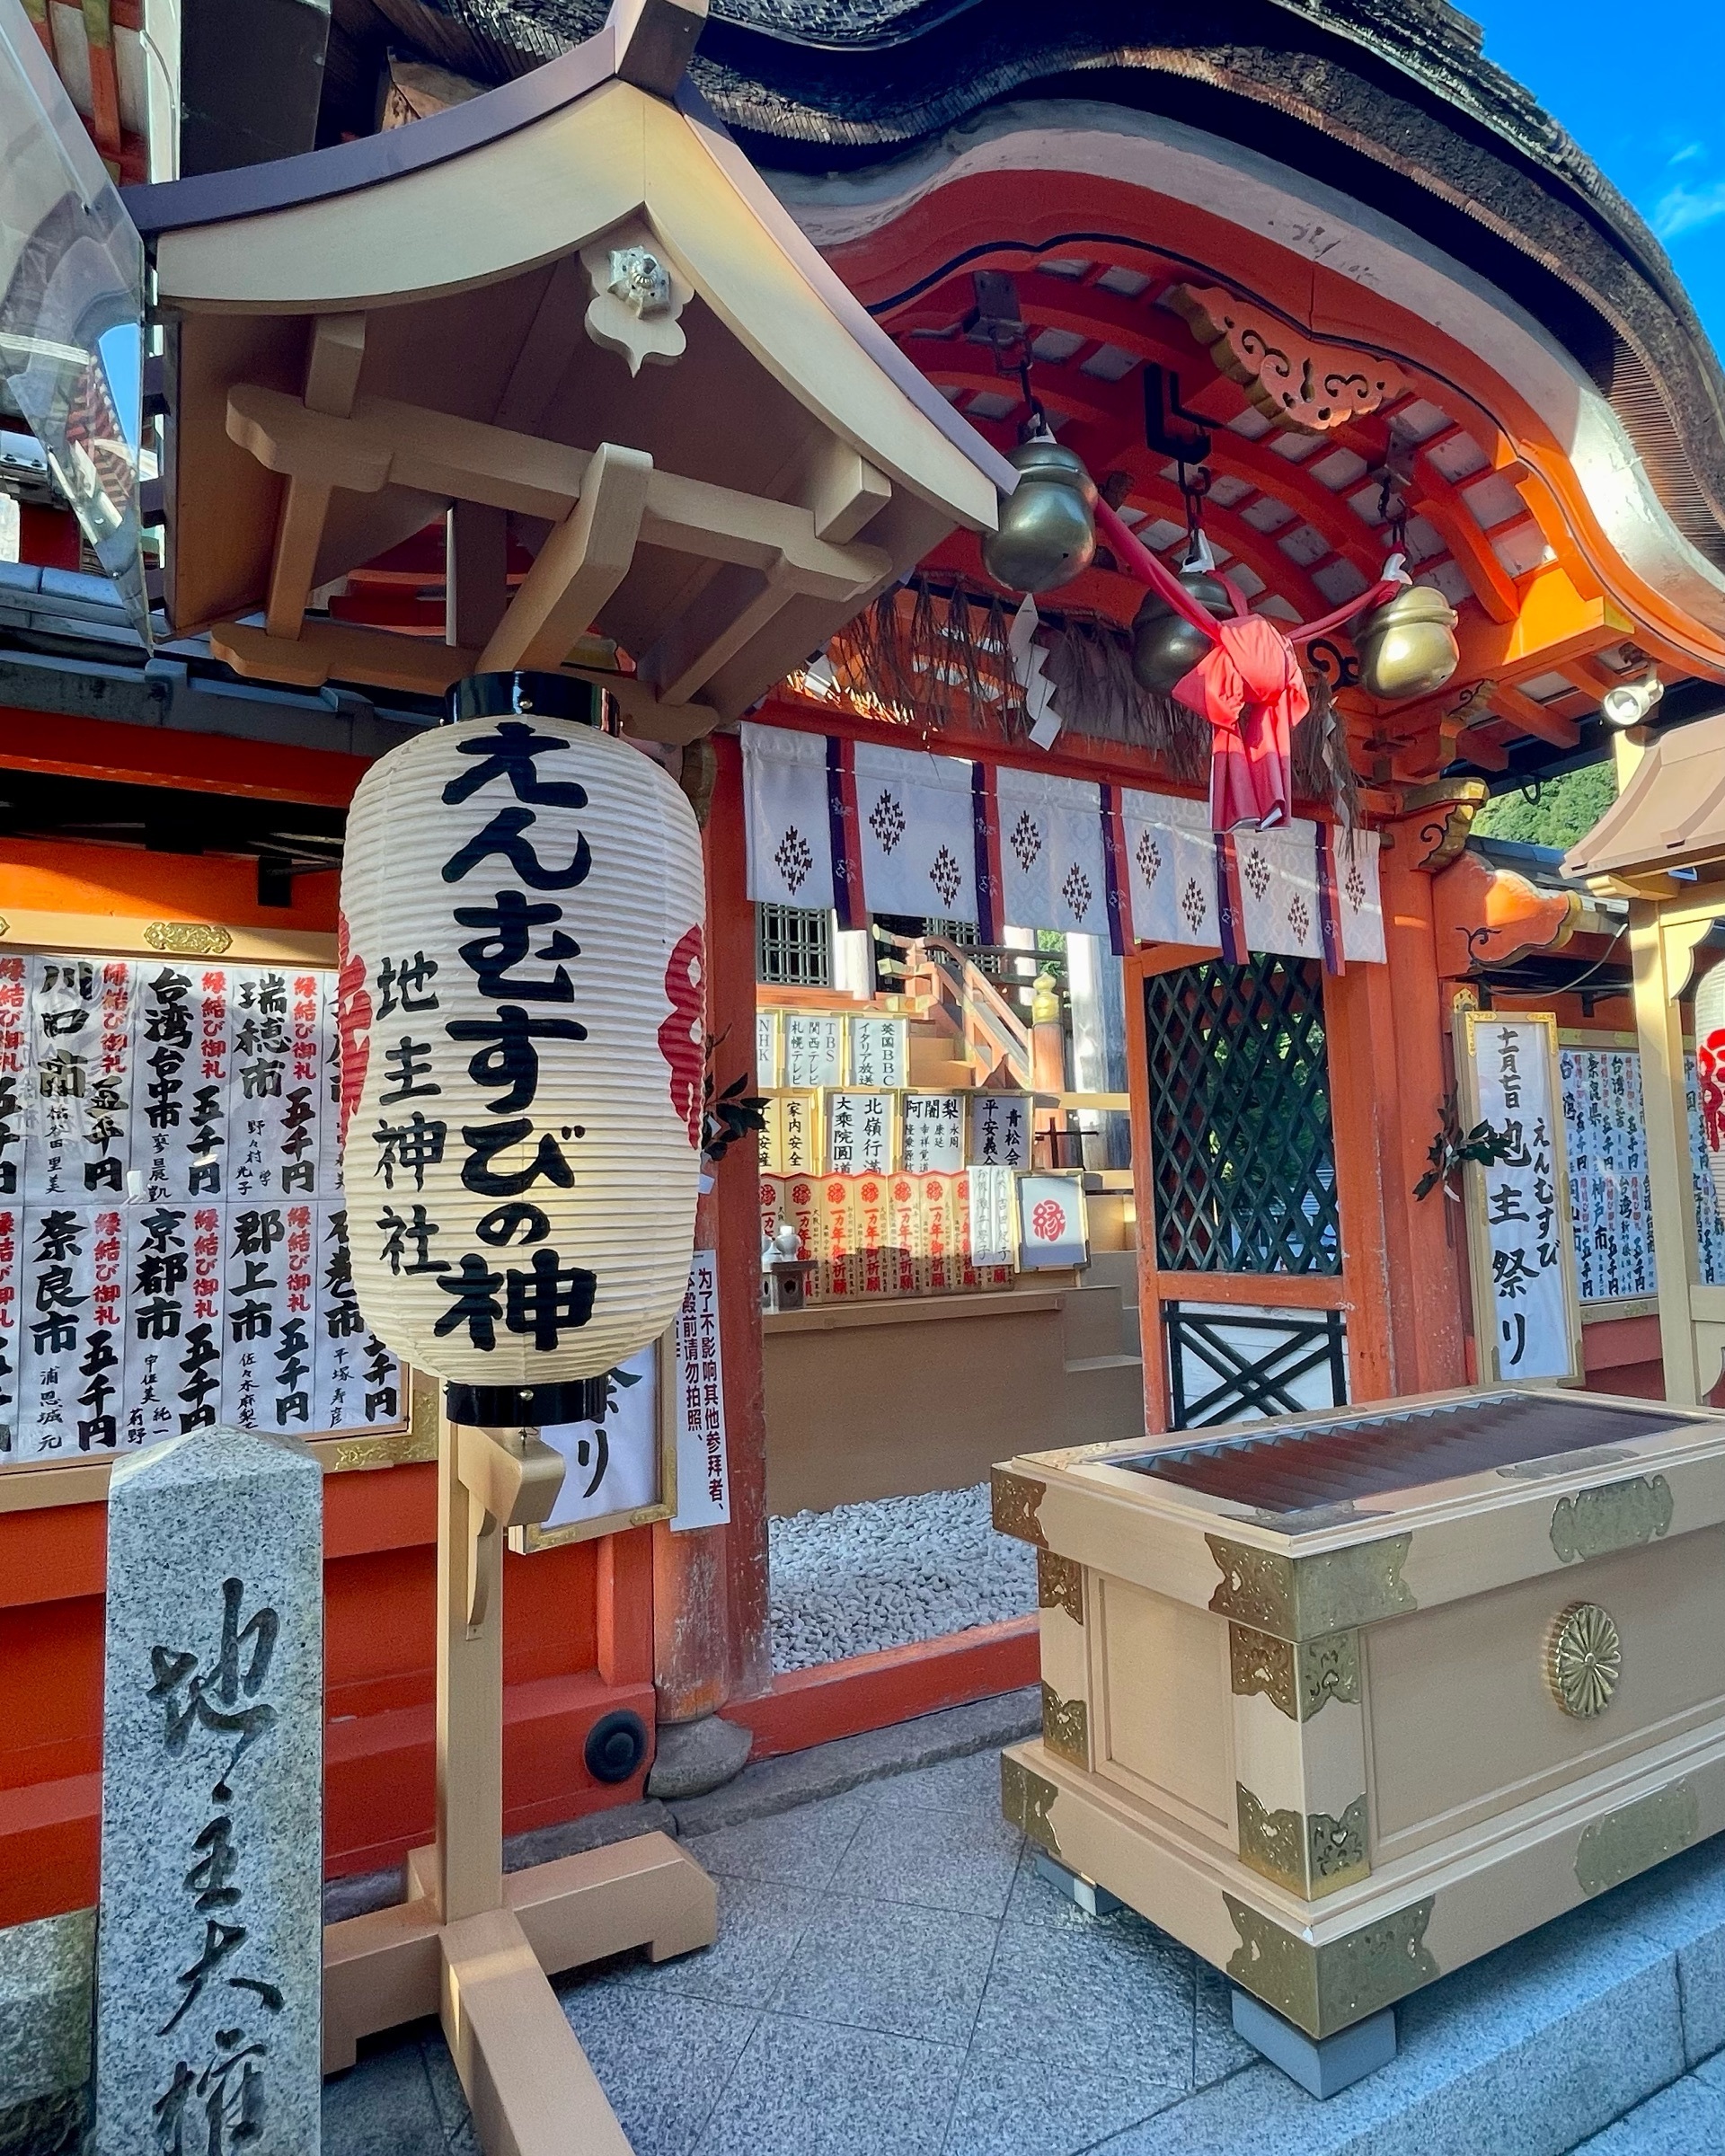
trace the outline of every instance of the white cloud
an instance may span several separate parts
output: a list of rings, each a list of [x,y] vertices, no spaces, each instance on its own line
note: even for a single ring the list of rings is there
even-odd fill
[[[1660,238],[1668,241],[1725,217],[1725,180],[1692,189],[1680,184],[1668,191],[1659,203],[1653,216],[1654,230]]]
[[[1668,166],[1675,166],[1703,160],[1706,155],[1705,146],[1701,141],[1692,141],[1671,155],[1668,160]]]

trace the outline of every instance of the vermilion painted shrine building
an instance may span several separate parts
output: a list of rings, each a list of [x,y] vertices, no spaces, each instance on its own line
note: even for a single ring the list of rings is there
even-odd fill
[[[687,356],[647,371],[661,465],[709,492],[660,497],[646,531],[719,534],[721,570],[658,591],[676,630],[607,591],[500,662],[563,665],[613,689],[625,728],[682,777],[706,832],[714,1081],[763,1094],[768,1129],[725,1153],[702,1224],[716,1258],[728,1524],[676,1531],[650,1489],[508,1562],[504,1798],[509,1833],[639,1798],[650,1762],[607,1783],[588,1764],[588,1732],[619,1708],[666,1727],[721,1711],[766,1755],[1034,1680],[1035,1616],[774,1676],[769,1643],[768,1515],[976,1483],[1005,1454],[1258,1411],[1460,1386],[1482,1372],[1462,1206],[1415,1193],[1454,1089],[1457,1002],[1553,1012],[1567,1066],[1585,1381],[1618,1393],[1665,1388],[1633,1130],[1627,909],[1649,897],[1466,843],[1486,794],[1608,754],[1601,699],[1656,679],[1655,730],[1719,710],[1725,675],[1725,379],[1657,242],[1447,5],[1173,10],[1156,44],[1123,44],[1115,7],[742,4],[708,22],[679,98],[751,218],[819,250],[805,287],[920,416],[923,464],[888,474],[877,439],[816,471],[765,418],[678,392],[729,333],[789,366],[752,311],[774,305],[664,173],[659,240],[680,279]],[[565,392],[588,299],[579,265],[532,236],[600,167],[562,163],[586,100],[640,95],[518,4],[339,0],[318,84],[200,85],[198,119],[175,140],[127,56],[77,47],[79,11],[48,0],[40,34],[81,107],[153,254],[164,356],[146,381],[166,553],[152,659],[82,559],[65,499],[19,448],[20,564],[0,570],[0,1046],[25,1082],[0,1259],[21,1321],[0,1496],[0,1923],[94,1898],[106,1462],[217,1388],[223,1414],[309,1432],[326,1462],[329,1870],[392,1864],[431,1830],[435,1415],[430,1392],[344,1316],[340,1185],[326,1105],[342,812],[363,770],[488,650],[545,545],[544,460],[627,438],[627,418]],[[1215,844],[1202,722],[1136,684],[1129,661],[1144,589],[1116,547],[1039,600],[1040,660],[1060,722],[1049,746],[982,547],[1031,394],[1134,538],[1176,565],[1194,518],[1250,607],[1290,628],[1342,609],[1375,585],[1393,542],[1455,613],[1459,664],[1437,691],[1375,699],[1345,626],[1308,649],[1317,702],[1296,736],[1294,819]],[[44,1085],[56,1012],[94,1023],[131,1121],[106,1136]],[[980,1169],[1018,1167],[1084,1197],[1087,1241],[1047,1194],[982,1229]],[[185,1187],[192,1235],[157,1249],[139,1208],[222,1144],[226,1180]],[[74,1352],[104,1314],[130,1359],[72,1379],[29,1329],[64,1315]],[[162,1296],[219,1352],[158,1369],[137,1312]],[[203,1141],[149,1119],[163,1074],[203,1091]],[[762,1239],[785,1224],[804,1272],[763,1314]],[[848,592],[861,611],[823,649],[797,610]],[[243,290],[248,260],[304,278],[301,304]],[[792,525],[713,506],[738,470]],[[396,283],[325,291],[351,261],[402,256]],[[1682,1264],[1711,1279],[1717,1224],[1702,1206]],[[285,1091],[246,1082],[267,1056],[290,1071]],[[505,483],[503,435],[539,448]]]

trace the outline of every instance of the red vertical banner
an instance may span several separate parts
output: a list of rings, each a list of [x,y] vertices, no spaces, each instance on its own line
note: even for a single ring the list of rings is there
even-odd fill
[[[923,1284],[927,1293],[942,1294],[958,1291],[963,1284],[963,1260],[952,1197],[953,1177],[942,1175],[927,1175],[918,1179],[922,1196],[926,1256]]]
[[[901,1172],[891,1178],[889,1185],[890,1209],[886,1259],[889,1294],[913,1295],[917,1288],[916,1265],[920,1239],[920,1212],[918,1203],[918,1178]]]
[[[826,1246],[824,1232],[824,1215],[819,1195],[820,1187],[811,1176],[795,1175],[783,1178],[783,1215],[799,1233],[801,1258],[813,1262],[815,1269],[808,1276],[806,1296],[809,1301],[819,1299],[826,1292]]]
[[[215,1424],[220,1419],[223,1321],[224,1315],[223,1212],[213,1205],[198,1206],[191,1213],[190,1321],[183,1331],[176,1359],[175,1394],[181,1431]]]
[[[227,1101],[231,1043],[231,976],[225,968],[207,968],[199,975],[197,997],[197,1081],[190,1093],[184,1139],[185,1186],[170,1193],[195,1199],[220,1197],[227,1190]]]
[[[320,1131],[324,1091],[321,983],[316,973],[299,973],[289,977],[288,1070],[284,1075],[285,1101],[279,1137],[279,1187],[284,1195],[299,1193],[310,1198],[319,1190]]]
[[[24,1150],[24,1097],[28,1038],[26,961],[21,955],[0,955],[0,1196],[11,1200],[22,1195]],[[11,1232],[15,1239],[22,1224],[15,1215]],[[15,1400],[7,1402],[7,1422]]]
[[[860,1293],[866,1296],[880,1296],[889,1292],[886,1273],[889,1193],[887,1177],[866,1174],[856,1180],[854,1200],[855,1209],[857,1262],[860,1271]]]
[[[79,1449],[83,1451],[118,1449],[126,1350],[122,1312],[125,1289],[125,1256],[122,1214],[118,1207],[97,1210],[93,1218],[93,1289],[86,1323],[81,1335],[77,1388]]]
[[[20,1356],[18,1280],[23,1222],[22,1208],[10,1203],[0,1209],[0,1459],[12,1457],[16,1445]]]
[[[314,1253],[314,1206],[309,1202],[294,1202],[285,1207],[287,1224],[284,1288],[285,1306],[271,1348],[272,1428],[302,1435],[315,1427]],[[317,1158],[314,1142],[311,1160]]]
[[[829,1174],[820,1184],[823,1237],[823,1279],[827,1294],[836,1300],[854,1297],[859,1288],[854,1261],[856,1243],[852,1178]]]
[[[759,1181],[761,1225],[764,1241],[774,1240],[781,1221],[786,1220],[785,1197],[786,1178],[775,1175],[763,1174]]]

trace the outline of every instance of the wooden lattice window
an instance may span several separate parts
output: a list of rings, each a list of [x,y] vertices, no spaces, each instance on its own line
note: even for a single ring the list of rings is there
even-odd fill
[[[760,985],[831,987],[833,980],[832,915],[826,910],[799,908],[771,902],[758,902],[756,906],[756,979]]]
[[[1144,983],[1158,1265],[1170,1271],[1321,1275],[1340,1273],[1341,1256],[1320,968],[1312,961],[1262,955],[1239,967],[1211,961],[1151,976]]]

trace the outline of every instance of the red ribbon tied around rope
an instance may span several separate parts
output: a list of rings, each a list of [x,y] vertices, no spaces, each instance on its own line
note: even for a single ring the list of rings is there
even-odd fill
[[[1207,720],[1212,729],[1210,806],[1213,829],[1223,832],[1244,824],[1264,828],[1285,821],[1292,810],[1291,731],[1310,708],[1296,649],[1340,627],[1363,611],[1383,604],[1402,588],[1404,579],[1385,576],[1368,591],[1317,621],[1286,631],[1262,615],[1250,614],[1237,587],[1223,576],[1234,617],[1218,622],[1137,537],[1105,499],[1099,499],[1095,512],[1098,533],[1123,570],[1151,588],[1180,617],[1202,633],[1211,649],[1174,687],[1175,698]]]

